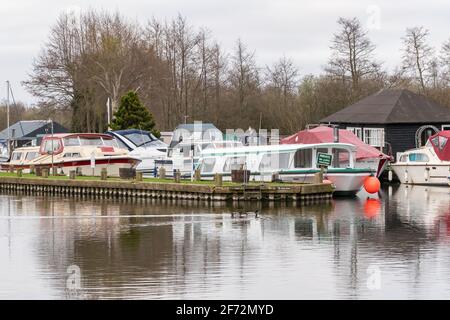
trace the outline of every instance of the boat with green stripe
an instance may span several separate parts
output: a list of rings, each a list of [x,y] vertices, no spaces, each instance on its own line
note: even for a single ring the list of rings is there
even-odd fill
[[[350,144],[340,143],[319,143],[315,144],[300,144],[253,146],[230,148],[207,149],[202,152],[197,167],[200,171],[202,179],[213,179],[215,174],[221,174],[224,180],[231,180],[231,170],[245,169],[249,173],[250,181],[272,181],[276,178],[288,182],[313,183],[315,174],[321,171],[316,160],[319,153],[325,153],[333,156],[330,164],[324,171],[324,180],[328,180],[335,185],[337,194],[354,194],[360,190],[364,182],[365,178],[373,174],[373,169],[367,168],[355,168],[355,161],[356,147]]]

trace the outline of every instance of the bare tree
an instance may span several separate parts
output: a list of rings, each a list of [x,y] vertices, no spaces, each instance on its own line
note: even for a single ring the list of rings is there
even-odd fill
[[[281,98],[283,102],[281,105],[285,108],[287,107],[289,97],[292,97],[296,92],[298,88],[298,79],[299,73],[298,68],[294,65],[293,61],[285,56],[284,56],[276,62],[272,67],[267,67],[267,76],[268,86],[274,89],[278,93]]]
[[[34,61],[32,73],[29,80],[22,82],[32,94],[48,102],[52,102],[64,107],[68,107],[74,97],[75,91],[76,74],[78,67],[76,59],[78,54],[76,44],[76,35],[74,31],[77,22],[75,16],[72,12],[71,14],[64,14],[60,15],[50,33],[49,39],[46,46]]]
[[[380,63],[375,60],[373,56],[375,46],[368,37],[367,31],[363,29],[360,22],[357,18],[347,19],[341,17],[338,20],[340,31],[334,34],[331,47],[332,53],[331,57],[325,69],[328,73],[335,77],[343,80],[350,79],[354,91],[358,91],[362,78],[376,75],[380,70]]]
[[[440,57],[440,61],[442,68],[442,72],[444,84],[447,85],[450,83],[450,39],[442,45]]]
[[[410,76],[418,82],[421,91],[425,91],[427,86],[433,75],[433,69],[434,53],[432,48],[427,44],[427,38],[429,34],[428,30],[421,26],[419,27],[407,28],[405,37],[403,37],[403,56],[402,67],[406,74]]]
[[[232,88],[236,90],[238,101],[238,109],[241,115],[248,104],[248,97],[257,90],[259,86],[259,75],[254,52],[249,52],[245,44],[238,38],[234,54],[231,58],[231,67],[229,71],[229,80]]]

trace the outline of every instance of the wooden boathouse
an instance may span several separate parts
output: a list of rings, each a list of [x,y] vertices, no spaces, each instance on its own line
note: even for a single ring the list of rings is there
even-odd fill
[[[384,89],[353,104],[319,121],[322,123],[338,125],[340,128],[350,130],[364,142],[379,149],[386,154],[390,154],[395,157],[397,153],[424,145],[430,136],[441,130],[450,130],[450,109],[440,105],[422,95],[403,89]]]

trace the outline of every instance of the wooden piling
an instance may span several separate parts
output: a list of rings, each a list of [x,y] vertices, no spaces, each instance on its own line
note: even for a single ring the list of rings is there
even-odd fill
[[[107,168],[102,168],[101,171],[101,180],[107,180]]]
[[[180,170],[176,170],[174,174],[174,179],[175,183],[180,183],[181,181],[181,174]]]

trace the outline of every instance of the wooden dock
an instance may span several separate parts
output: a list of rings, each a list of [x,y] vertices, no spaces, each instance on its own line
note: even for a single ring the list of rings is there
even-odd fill
[[[231,185],[217,186],[213,184],[205,184],[165,182],[151,182],[131,180],[105,180],[59,179],[55,178],[0,176],[0,192],[18,192],[26,194],[44,195],[80,196],[103,198],[121,198],[125,199],[136,198],[182,200],[215,201],[271,201],[294,202],[309,202],[326,201],[332,198],[333,188],[330,184],[262,184],[251,183],[244,185]]]

